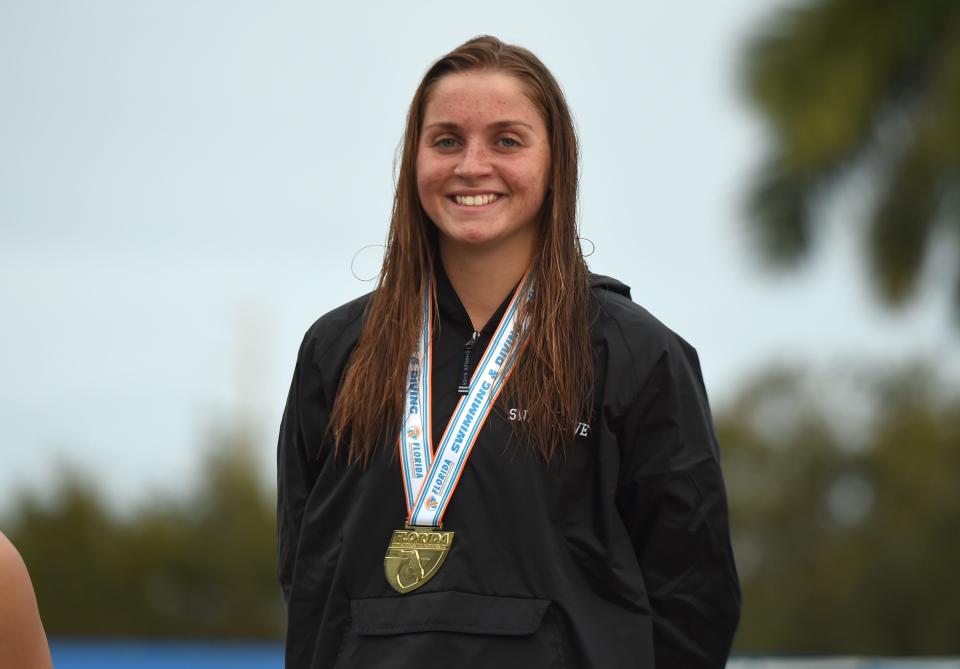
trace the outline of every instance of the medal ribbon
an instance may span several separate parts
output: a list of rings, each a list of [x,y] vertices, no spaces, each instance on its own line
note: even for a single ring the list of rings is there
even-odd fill
[[[404,421],[400,435],[400,446],[405,494],[407,505],[408,518],[414,502],[418,497],[431,465],[432,457],[431,447],[430,386],[432,359],[432,321],[429,317],[432,297],[429,280],[424,295],[423,310],[424,318],[415,354],[410,359],[405,390]]]
[[[520,331],[516,328],[521,300],[528,301],[533,293],[525,276],[516,290],[471,379],[468,392],[458,403],[435,452],[431,451],[430,427],[431,387],[432,336],[431,313],[433,282],[428,278],[424,292],[423,319],[416,354],[410,357],[404,407],[404,420],[400,436],[401,461],[409,523],[413,525],[439,527],[477,437],[514,365]]]

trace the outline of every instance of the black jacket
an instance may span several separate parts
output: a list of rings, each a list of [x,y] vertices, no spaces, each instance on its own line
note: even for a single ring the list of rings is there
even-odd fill
[[[723,667],[739,617],[740,594],[729,538],[727,510],[716,440],[695,349],[630,300],[628,287],[610,278],[592,276],[595,310],[592,335],[597,362],[596,406],[592,422],[569,427],[577,436],[565,459],[547,465],[511,436],[511,422],[536,408],[496,406],[482,430],[443,521],[456,534],[445,564],[430,581],[414,592],[400,595],[386,583],[382,561],[393,530],[404,527],[404,495],[395,442],[387,445],[365,470],[332,456],[332,444],[323,437],[340,378],[360,332],[367,295],[330,312],[310,327],[301,346],[280,431],[278,454],[279,577],[288,612],[287,669],[474,668],[706,669]],[[439,327],[435,330],[433,360],[433,434],[439,437],[455,406],[464,360],[464,344],[473,334],[468,316],[445,277],[438,277]],[[476,350],[483,351],[506,303],[481,333]]]

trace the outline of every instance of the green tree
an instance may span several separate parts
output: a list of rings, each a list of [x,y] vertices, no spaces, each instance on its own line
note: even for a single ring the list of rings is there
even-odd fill
[[[216,433],[210,441],[197,487],[183,497],[152,497],[131,514],[120,516],[103,503],[93,482],[76,471],[67,469],[60,477],[59,492],[46,504],[32,495],[24,495],[3,528],[19,548],[31,572],[46,630],[52,636],[280,638],[284,619],[279,587],[275,575],[275,497],[267,492],[255,462],[251,440],[248,433]]]
[[[947,233],[936,237],[949,243],[953,259],[960,261],[960,3],[953,0],[811,0],[778,11],[747,44],[740,73],[746,95],[770,126],[769,155],[750,197],[751,219],[763,257],[778,265],[794,265],[809,254],[814,236],[819,201],[854,170],[867,169],[877,194],[867,227],[865,246],[874,284],[888,304],[903,305],[911,296],[938,226]],[[955,294],[956,313],[960,316],[960,277],[958,273]]]
[[[960,396],[941,387],[927,371],[909,370],[849,383],[791,372],[771,374],[755,382],[732,406],[718,413],[717,423],[730,502],[734,544],[743,588],[743,617],[735,646],[739,652],[910,655],[936,654],[953,655],[960,652],[956,631],[960,628],[960,532]],[[858,417],[851,407],[865,408]]]
[[[717,407],[716,420],[729,496],[734,545],[744,593],[744,609],[735,649],[758,653],[957,654],[960,613],[960,457],[960,394],[940,384],[929,371],[909,369],[897,373],[825,378],[793,371],[772,372],[755,381],[727,407]],[[131,514],[117,515],[100,500],[94,481],[67,470],[57,494],[48,503],[26,495],[2,528],[19,547],[31,571],[45,625],[52,636],[275,638],[282,636],[283,611],[275,575],[275,502],[258,473],[248,435],[216,433],[194,490],[182,497],[151,498]]]

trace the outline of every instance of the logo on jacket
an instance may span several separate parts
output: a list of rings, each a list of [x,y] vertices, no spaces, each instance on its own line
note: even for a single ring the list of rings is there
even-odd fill
[[[509,408],[507,412],[506,416],[509,421],[517,421],[524,422],[529,420],[529,413],[527,409]],[[589,437],[591,432],[591,427],[589,423],[581,421],[576,424],[573,432],[576,437]]]

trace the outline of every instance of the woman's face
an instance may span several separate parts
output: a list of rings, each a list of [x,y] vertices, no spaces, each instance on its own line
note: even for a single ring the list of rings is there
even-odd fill
[[[537,218],[548,187],[550,167],[550,149],[546,126],[537,108],[526,94],[523,82],[503,72],[476,71],[446,75],[435,83],[426,101],[416,160],[417,187],[422,206],[439,230],[442,244],[456,244],[466,248],[489,249],[500,245],[531,249],[537,234]]]

